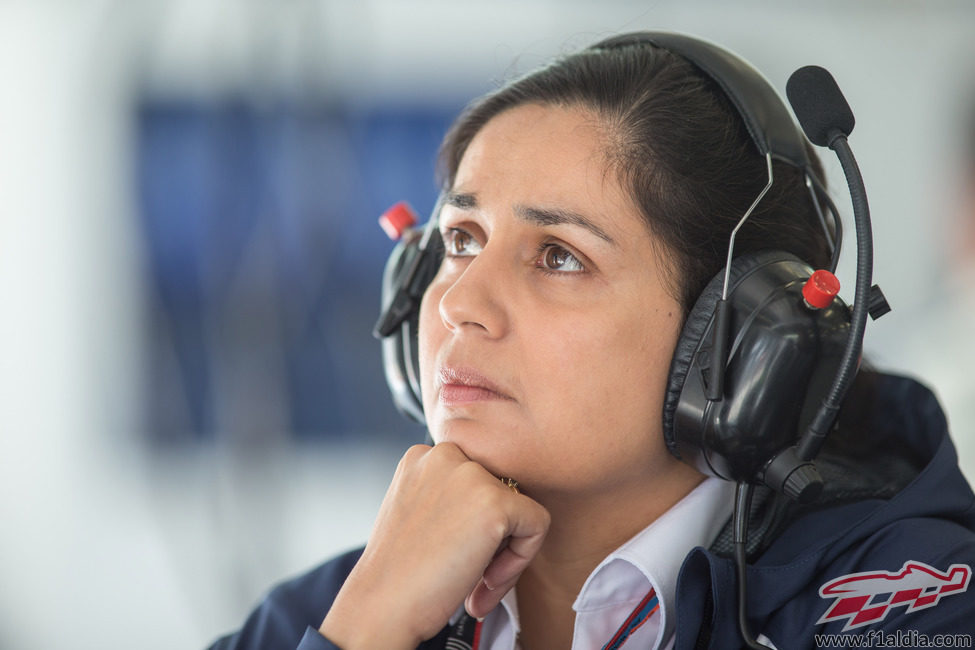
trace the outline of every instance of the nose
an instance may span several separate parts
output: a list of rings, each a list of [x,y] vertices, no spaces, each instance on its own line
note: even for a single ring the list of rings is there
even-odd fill
[[[492,338],[498,338],[504,335],[508,327],[508,302],[505,298],[506,289],[512,279],[504,271],[503,261],[494,256],[486,248],[469,262],[466,267],[442,293],[439,303],[439,312],[443,323],[448,330],[457,333],[464,331],[476,332]]]

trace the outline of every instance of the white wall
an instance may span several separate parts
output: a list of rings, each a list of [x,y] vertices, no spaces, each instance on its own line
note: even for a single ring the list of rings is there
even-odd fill
[[[388,445],[349,449],[269,450],[262,463],[229,455],[149,458],[138,444],[142,265],[133,212],[130,123],[137,84],[146,81],[201,93],[214,84],[283,84],[308,74],[366,93],[463,93],[614,31],[653,28],[687,31],[719,41],[754,62],[780,90],[792,69],[814,61],[832,69],[858,117],[852,142],[870,192],[876,240],[876,277],[896,312],[868,327],[868,350],[881,365],[924,370],[937,388],[942,380],[966,470],[975,476],[975,417],[962,409],[973,401],[962,358],[975,356],[959,321],[972,312],[959,297],[945,302],[946,251],[956,178],[952,174],[960,101],[971,97],[975,6],[967,2],[737,2],[447,2],[240,2],[195,0],[143,2],[10,0],[0,4],[0,505],[0,648],[75,647],[197,647],[237,623],[268,584],[364,539],[397,455]],[[842,179],[832,164],[833,185],[840,188]]]

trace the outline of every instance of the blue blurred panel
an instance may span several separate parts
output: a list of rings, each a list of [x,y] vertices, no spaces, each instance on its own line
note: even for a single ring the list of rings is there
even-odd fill
[[[341,105],[303,105],[281,102],[268,109],[241,101],[201,103],[144,99],[137,111],[139,221],[145,240],[148,278],[147,425],[152,439],[165,444],[208,439],[252,413],[284,412],[280,426],[298,437],[406,431],[415,438],[417,432],[394,411],[383,380],[379,346],[370,333],[378,313],[380,270],[392,246],[375,222],[379,214],[393,202],[405,199],[424,212],[435,202],[434,165],[436,148],[458,107],[383,106],[355,112]],[[280,402],[255,405],[253,393],[234,393],[240,376],[253,378],[259,394]]]

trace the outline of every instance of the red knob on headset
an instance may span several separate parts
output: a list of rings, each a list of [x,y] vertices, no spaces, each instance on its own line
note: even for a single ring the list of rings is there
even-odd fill
[[[416,224],[418,220],[416,214],[406,201],[401,201],[390,207],[379,219],[379,223],[388,236],[394,240],[399,240],[405,231]]]
[[[822,309],[830,305],[833,300],[840,290],[840,283],[834,274],[827,270],[821,269],[815,271],[806,282],[802,290],[803,297],[808,305],[817,309]]]

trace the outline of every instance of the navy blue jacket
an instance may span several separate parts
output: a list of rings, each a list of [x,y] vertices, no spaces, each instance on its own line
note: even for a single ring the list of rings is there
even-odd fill
[[[848,640],[815,635],[858,635],[865,647],[913,647],[947,641],[935,635],[967,635],[967,643],[975,648],[975,587],[967,584],[975,564],[975,496],[959,470],[943,413],[931,392],[912,380],[877,374],[858,427],[853,424],[850,443],[826,448],[817,462],[829,487],[816,507],[802,509],[766,494],[766,502],[754,508],[750,529],[759,531],[749,553],[747,615],[752,635],[764,634],[779,650],[824,647],[851,647]],[[274,649],[331,650],[336,647],[315,631],[360,554],[359,550],[341,556],[274,589],[251,614],[240,631],[215,642],[213,649]],[[677,624],[675,648],[739,648],[743,645],[738,632],[736,582],[726,531],[710,549],[694,548],[685,558],[677,584]],[[443,634],[419,646],[424,650],[443,647]],[[949,639],[957,646],[966,642],[965,637]],[[890,585],[891,592],[879,592],[877,585]]]

